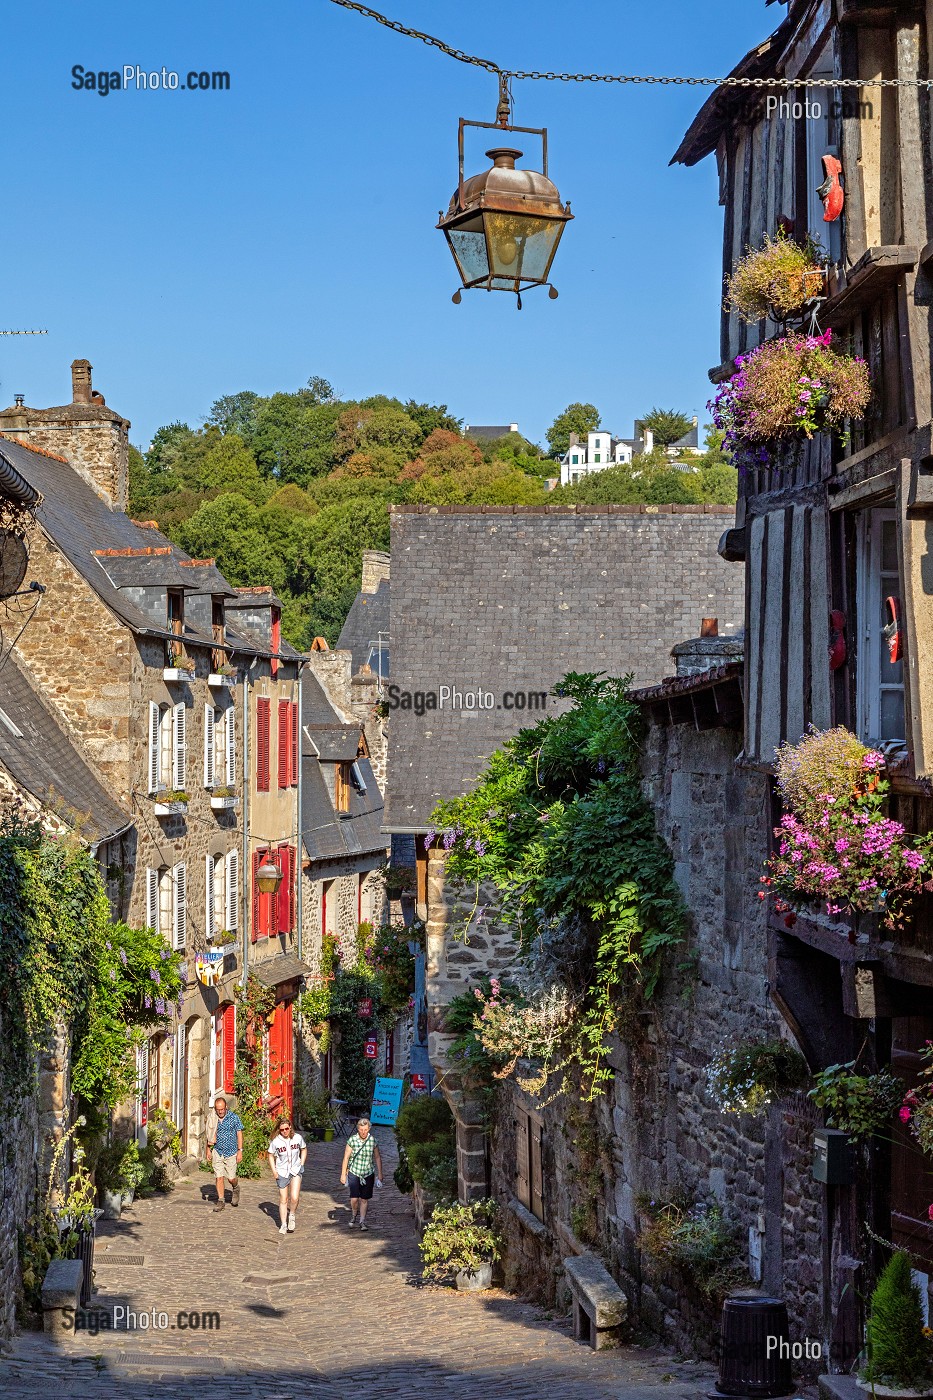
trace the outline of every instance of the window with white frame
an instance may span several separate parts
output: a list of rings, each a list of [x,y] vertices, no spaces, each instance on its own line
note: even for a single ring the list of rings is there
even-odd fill
[[[184,790],[186,782],[187,756],[187,718],[185,705],[181,703],[172,707],[170,736],[171,742],[171,760],[172,788],[176,791]]]
[[[171,918],[172,942],[174,950],[183,950],[186,944],[187,888],[186,865],[182,861],[173,867],[171,873]]]
[[[209,942],[227,927],[225,923],[226,901],[225,861],[224,855],[215,855],[205,853],[205,936]]]
[[[226,785],[233,788],[237,782],[237,770],[236,725],[235,707],[232,705],[224,712],[222,728],[223,737]]]
[[[857,544],[857,601],[858,623],[857,687],[859,733],[864,740],[904,740],[906,736],[903,659],[891,660],[892,631],[886,632],[892,622],[901,624],[901,594],[896,513],[893,509],[878,508],[861,512],[858,521]]]
[[[239,874],[239,851],[231,850],[225,858],[225,885],[226,929],[231,932],[237,932],[239,921],[240,887]]]
[[[210,705],[205,705],[204,710],[203,736],[204,742],[204,767],[203,782],[205,788],[211,789],[215,786],[216,778],[216,740],[219,712]]]

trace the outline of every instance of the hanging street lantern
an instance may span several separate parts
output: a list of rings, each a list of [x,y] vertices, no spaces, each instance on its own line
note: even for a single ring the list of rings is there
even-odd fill
[[[572,219],[569,202],[565,206],[548,175],[547,130],[511,126],[507,79],[500,77],[500,96],[496,124],[459,119],[459,181],[446,214],[441,213],[437,227],[444,232],[465,288],[507,291],[516,294],[518,309],[522,307],[521,292],[532,287],[548,285],[550,298],[557,298],[557,290],[549,281],[550,270],[565,224]],[[485,171],[464,180],[464,131],[466,127],[531,134],[542,138],[543,172],[515,168],[523,152],[511,146],[496,146],[485,152],[493,165]],[[458,288],[451,300],[459,304],[462,294]]]
[[[267,859],[256,870],[256,883],[260,892],[264,894],[277,894],[282,881],[284,871],[278,866]]]

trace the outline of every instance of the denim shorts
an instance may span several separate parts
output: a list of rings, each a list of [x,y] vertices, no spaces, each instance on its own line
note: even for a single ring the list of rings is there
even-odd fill
[[[352,1173],[348,1173],[348,1184],[350,1197],[368,1200],[372,1198],[375,1181],[375,1171],[362,1178],[358,1177]]]
[[[287,1188],[291,1182],[296,1181],[300,1183],[301,1179],[300,1175],[287,1176],[277,1176],[276,1181],[278,1188],[283,1190]]]

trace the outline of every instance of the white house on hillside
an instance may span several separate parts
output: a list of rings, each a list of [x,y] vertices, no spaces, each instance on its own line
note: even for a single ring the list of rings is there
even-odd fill
[[[653,448],[653,435],[649,429],[632,439],[614,438],[606,429],[589,432],[585,444],[574,434],[570,435],[568,451],[560,459],[561,468],[560,481],[562,486],[574,484],[590,475],[612,466],[631,463],[634,457]],[[636,433],[642,427],[636,424]]]

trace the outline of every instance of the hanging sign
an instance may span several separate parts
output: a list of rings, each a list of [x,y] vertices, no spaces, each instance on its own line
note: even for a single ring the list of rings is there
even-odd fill
[[[394,1125],[401,1103],[403,1084],[402,1079],[381,1077],[376,1080],[370,1115],[371,1123],[376,1124]]]
[[[374,1033],[367,1036],[364,1047],[364,1054],[367,1059],[376,1059],[378,1050],[378,1036]]]
[[[224,958],[224,953],[222,949],[213,949],[205,952],[201,952],[196,955],[195,966],[197,980],[204,985],[210,987],[214,985],[223,966]]]
[[[426,1077],[422,1074],[413,1072],[410,1076],[410,1084],[412,1093],[423,1093],[427,1092],[427,1084]]]
[[[363,1019],[368,1019],[372,1017],[373,1011],[373,998],[366,997],[361,999],[358,1005],[358,1015]]]

